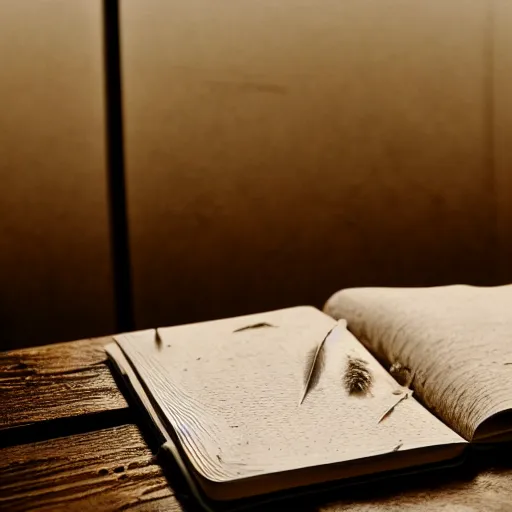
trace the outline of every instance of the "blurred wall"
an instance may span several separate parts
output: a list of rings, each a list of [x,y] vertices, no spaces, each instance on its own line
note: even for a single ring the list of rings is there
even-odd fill
[[[496,21],[498,11],[512,20],[507,3],[478,0],[431,1],[385,0],[206,1],[126,0],[122,2],[121,29],[129,215],[137,327],[187,322],[303,303],[321,306],[331,293],[345,286],[384,285],[406,286],[454,283],[495,284],[512,278],[504,253],[510,249],[511,193],[503,188],[510,180],[509,132],[512,106],[506,92],[510,88],[510,38],[507,21]]]
[[[512,3],[508,0],[494,0],[491,4],[493,8],[492,25],[493,35],[493,90],[494,94],[493,103],[494,107],[491,127],[494,146],[494,155],[493,166],[496,184],[496,206],[499,236],[499,244],[498,251],[500,275],[502,282],[512,282],[512,29]]]
[[[0,349],[74,339],[108,333],[113,331],[113,305],[106,185],[101,0],[46,1],[32,0],[3,0],[0,4],[0,53],[1,57],[0,100]]]
[[[494,284],[512,281],[512,31],[512,6],[508,0],[464,0],[417,2],[406,0],[370,0],[208,1],[124,0],[120,3],[126,166],[136,328],[189,322],[305,303],[321,307],[330,294],[342,287],[373,285],[413,286],[453,283]],[[0,3],[0,109],[0,349],[108,334],[115,330],[106,177],[105,108],[101,0],[5,0]]]

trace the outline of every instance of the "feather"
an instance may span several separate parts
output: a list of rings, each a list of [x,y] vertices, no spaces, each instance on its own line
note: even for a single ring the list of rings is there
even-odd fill
[[[254,324],[250,325],[239,328],[233,331],[234,333],[243,331],[251,329],[255,329],[265,327],[276,327],[266,322],[262,322]]]
[[[319,345],[318,345],[309,350],[306,357],[306,366],[307,371],[304,376],[304,391],[300,403],[302,403],[307,393],[308,392],[315,388],[319,381],[325,362],[325,352],[323,349],[323,342]]]
[[[400,403],[412,395],[412,391],[408,391],[403,394],[403,396],[398,399],[392,406],[388,408],[380,418],[378,422],[379,423],[380,423],[390,415]]]
[[[318,345],[308,352],[306,366],[304,389],[299,405],[302,404],[307,394],[318,382],[321,371],[324,365],[324,346],[327,339],[340,324],[336,324],[333,328],[330,329],[326,335],[320,342]]]
[[[157,329],[155,329],[155,339],[156,345],[159,350],[162,348],[162,340],[159,332],[157,327]]]
[[[371,372],[368,368],[368,363],[362,359],[348,356],[348,358],[344,376],[344,385],[349,394],[366,394],[370,389],[373,383],[373,377]]]

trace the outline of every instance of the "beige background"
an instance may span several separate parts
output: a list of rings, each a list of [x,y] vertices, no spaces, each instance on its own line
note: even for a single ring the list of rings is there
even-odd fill
[[[113,310],[106,192],[101,7],[100,0],[49,1],[29,0],[3,0],[0,4],[0,50],[2,71],[0,83],[0,349],[98,335],[113,331]]]
[[[467,0],[416,2],[405,0],[312,0],[240,2],[125,0],[121,3],[121,22],[129,216],[137,329],[253,312],[303,303],[321,306],[331,293],[342,287],[370,285],[487,284],[512,282],[512,147],[512,39],[509,31],[512,9],[507,0]],[[100,0],[6,1],[0,4],[0,49],[2,60],[0,92],[0,348],[108,334],[114,329],[105,162],[105,132],[101,13]]]
[[[510,248],[510,165],[510,133],[512,106],[506,95],[511,83],[508,21],[512,18],[507,2],[475,0],[412,2],[408,0],[315,0],[240,2],[126,0],[121,4],[128,189],[137,324],[139,328],[238,314],[303,303],[321,305],[333,291],[346,286],[379,285],[422,285],[455,283],[490,284],[509,281],[512,276],[506,255]]]

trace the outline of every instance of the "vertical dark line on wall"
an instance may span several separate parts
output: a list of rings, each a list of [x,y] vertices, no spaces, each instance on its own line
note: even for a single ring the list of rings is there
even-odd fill
[[[115,310],[116,316],[116,328],[117,332],[133,330],[134,326],[133,313],[133,305],[127,212],[126,190],[124,162],[122,95],[120,46],[119,0],[103,0],[103,26],[105,77],[108,173],[108,186],[110,213]]]
[[[484,103],[484,168],[487,175],[487,190],[491,199],[491,211],[489,240],[490,244],[489,249],[494,253],[495,263],[489,277],[489,282],[484,284],[498,284],[501,277],[500,266],[499,227],[498,208],[499,204],[497,195],[495,145],[495,43],[494,0],[488,0],[486,8],[484,34],[484,82],[483,87]]]

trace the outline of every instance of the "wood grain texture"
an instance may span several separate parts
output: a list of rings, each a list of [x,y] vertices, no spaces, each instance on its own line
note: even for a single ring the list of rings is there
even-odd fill
[[[99,412],[125,409],[128,405],[119,390],[106,363],[106,355],[103,347],[111,338],[92,339],[0,353],[0,387],[2,399],[2,406],[0,410],[0,428],[10,428],[54,419],[79,416]]]
[[[1,0],[0,45],[2,49],[2,79],[0,83],[0,308],[0,350],[4,350],[110,334],[114,329],[109,222],[106,183],[105,119],[101,0],[50,1],[28,0]]]
[[[497,283],[495,200],[488,135],[489,104],[488,0],[466,0],[415,2],[404,0],[297,0],[245,2],[194,0],[178,4],[161,0],[125,0],[121,7],[126,135],[126,156],[137,329],[217,318],[300,304],[321,305],[333,291],[346,286],[447,284],[456,282]]]
[[[144,502],[129,508],[130,512],[193,512],[201,512],[196,508],[192,509],[184,508],[178,500],[173,496],[170,497],[156,500],[149,502]]]
[[[32,444],[2,449],[0,461],[0,510],[16,511],[38,510],[43,511],[78,510],[123,510],[166,497],[167,510],[180,510],[171,497],[173,493],[135,425],[121,427]]]

